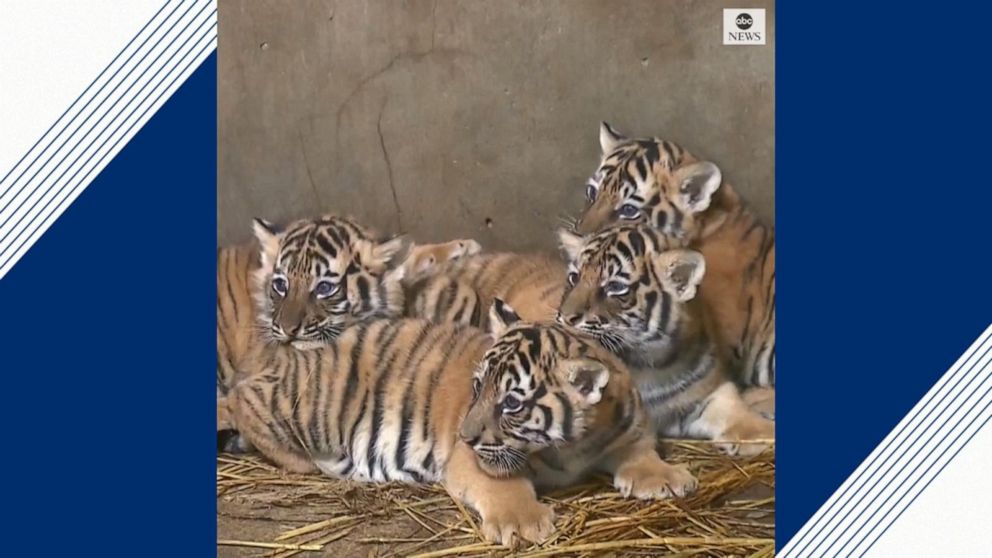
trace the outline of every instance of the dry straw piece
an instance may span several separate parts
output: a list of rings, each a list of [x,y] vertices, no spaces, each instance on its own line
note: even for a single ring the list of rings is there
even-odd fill
[[[775,464],[773,448],[754,458],[732,459],[720,454],[711,442],[679,440],[665,442],[664,454],[669,461],[687,464],[700,481],[698,491],[689,497],[665,501],[645,501],[622,498],[604,478],[542,496],[556,511],[556,532],[548,542],[512,550],[481,540],[475,515],[450,499],[440,486],[413,487],[395,484],[362,484],[314,475],[287,474],[257,456],[217,456],[218,531],[228,535],[218,542],[218,556],[333,556],[340,558],[355,556],[438,558],[460,556],[517,556],[528,557],[569,556],[741,556],[770,557],[774,555],[774,486]],[[261,540],[244,540],[242,525],[250,525],[252,534]],[[260,523],[267,536],[258,535]]]

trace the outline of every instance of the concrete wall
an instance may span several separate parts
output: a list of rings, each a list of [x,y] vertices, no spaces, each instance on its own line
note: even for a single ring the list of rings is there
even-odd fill
[[[767,46],[722,46],[722,7],[741,7],[740,1],[572,0],[268,1],[220,0],[218,241],[225,244],[249,239],[252,215],[280,221],[325,211],[348,214],[385,232],[406,231],[423,242],[471,236],[488,248],[528,249],[553,247],[552,231],[559,215],[576,214],[583,204],[583,183],[598,162],[598,122],[605,119],[627,133],[668,138],[717,163],[764,218],[773,219],[774,119],[774,2],[751,0],[743,4],[768,9],[769,37]]]

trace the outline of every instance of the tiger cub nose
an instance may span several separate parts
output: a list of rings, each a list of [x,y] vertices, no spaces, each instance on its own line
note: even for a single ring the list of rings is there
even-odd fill
[[[461,440],[470,446],[475,446],[479,441],[481,437],[480,435],[473,435],[463,430],[459,432],[459,436]]]

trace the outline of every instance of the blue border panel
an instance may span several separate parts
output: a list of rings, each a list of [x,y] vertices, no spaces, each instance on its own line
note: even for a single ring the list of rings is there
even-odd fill
[[[986,61],[989,5],[888,5],[860,2],[818,4],[778,2],[776,16],[777,60],[777,347],[779,364],[777,418],[777,536],[780,549],[991,322],[989,216],[992,198],[986,166],[992,122],[987,85],[977,82]]]
[[[95,548],[107,555],[187,555],[193,547],[213,556],[215,545],[215,437],[208,429],[213,420],[215,348],[216,122],[216,53],[206,61],[118,155],[0,283],[1,331],[5,404],[0,407],[5,436],[3,464],[6,490],[6,552],[10,555],[60,554]]]

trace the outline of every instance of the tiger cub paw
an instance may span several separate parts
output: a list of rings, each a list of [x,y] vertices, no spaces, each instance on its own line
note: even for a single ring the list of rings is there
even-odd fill
[[[698,485],[698,481],[684,465],[674,465],[659,461],[642,463],[624,468],[615,475],[614,485],[624,497],[632,497],[640,499],[665,499],[673,497],[683,497],[695,491]]]
[[[716,446],[729,456],[749,457],[761,454],[772,445],[766,441],[775,439],[775,422],[755,414],[730,426],[719,438],[721,442]]]
[[[520,502],[509,505],[495,507],[481,514],[482,518],[481,530],[483,535],[488,541],[502,544],[513,549],[522,539],[534,543],[540,543],[548,539],[554,530],[554,514],[550,506],[534,501]]]

